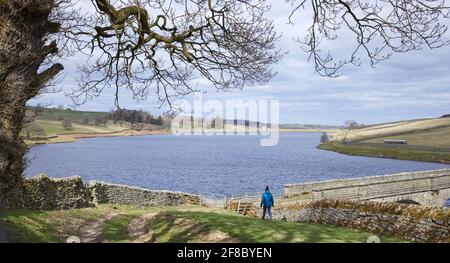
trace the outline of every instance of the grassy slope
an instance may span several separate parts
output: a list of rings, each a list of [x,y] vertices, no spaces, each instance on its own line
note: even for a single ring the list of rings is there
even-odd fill
[[[48,136],[65,134],[84,133],[107,133],[119,131],[126,129],[116,124],[108,123],[107,126],[103,126],[88,124],[72,123],[74,129],[67,130],[63,128],[60,121],[36,120],[36,123],[42,127],[45,131]]]
[[[78,228],[87,220],[95,218],[107,212],[115,212],[121,215],[107,222],[104,227],[104,237],[109,242],[128,242],[126,228],[132,218],[149,213],[155,214],[148,224],[149,231],[153,232],[157,242],[209,242],[215,240],[210,238],[216,236],[227,237],[230,242],[365,242],[370,233],[329,225],[296,223],[280,221],[264,221],[239,215],[220,209],[212,209],[196,206],[177,208],[173,207],[137,208],[126,206],[117,206],[103,205],[98,208],[75,209],[59,211],[39,211],[19,210],[7,212],[4,217],[7,232],[13,242],[63,242],[69,235],[78,235]],[[403,242],[395,238],[384,237],[383,242]]]
[[[389,136],[406,134],[416,132],[424,132],[429,131],[434,129],[445,128],[450,128],[450,118],[436,118],[434,119],[424,119],[407,121],[403,121],[396,123],[383,124],[377,125],[373,125],[365,128],[352,130],[346,134],[345,131],[337,135],[333,139],[340,142],[344,137],[347,142],[368,140],[378,138],[383,138]]]
[[[413,145],[425,146],[440,147],[445,148],[450,147],[450,127],[445,127],[441,128],[434,128],[426,130],[414,131],[407,133],[399,135],[395,135],[385,136],[385,137],[366,140],[363,142],[376,143],[383,143],[383,140],[388,139],[404,139],[408,141],[408,144]]]
[[[142,131],[131,131],[126,127],[109,121],[106,126],[102,125],[95,125],[93,122],[94,119],[99,117],[104,118],[108,116],[108,112],[89,112],[69,110],[47,109],[36,116],[34,122],[44,129],[46,136],[44,139],[41,135],[38,135],[33,139],[26,141],[29,144],[51,143],[68,142],[76,141],[78,137],[101,136],[115,136],[138,135],[154,133],[167,133],[167,130],[159,130],[160,127],[155,125],[146,125]],[[73,129],[66,130],[62,126],[61,118],[72,121]],[[84,117],[88,117],[91,119],[91,123],[87,124],[84,123]]]
[[[106,118],[109,114],[106,112],[89,112],[69,110],[46,109],[42,112],[36,116],[35,121],[38,125],[42,127],[48,136],[63,134],[84,133],[103,133],[114,132],[119,131],[125,129],[119,125],[110,123],[106,127],[98,125],[90,124],[84,124],[84,118],[88,117],[93,120],[96,118]],[[67,130],[63,129],[60,118],[71,121],[73,125],[73,129]]]
[[[94,119],[98,117],[104,118],[108,116],[108,112],[93,112],[83,111],[67,110],[49,109],[45,109],[44,111],[39,114],[36,118],[37,120],[58,121],[60,117],[73,122],[78,122],[82,123],[85,117],[89,117],[92,119]]]
[[[343,132],[334,137],[332,142],[318,146],[319,148],[351,155],[358,155],[380,157],[399,159],[434,162],[450,161],[450,118],[437,118],[435,119],[424,119],[377,125],[374,125],[366,128],[353,130],[347,133]],[[408,141],[408,145],[386,145],[382,142],[387,139],[404,139]],[[342,145],[341,140],[345,138],[346,143]]]
[[[391,148],[385,147],[381,144],[378,146],[347,145],[335,143],[327,143],[319,146],[320,149],[328,150],[349,155],[362,156],[376,157],[419,161],[441,163],[443,159],[444,161],[450,160],[450,152],[423,151],[419,150],[413,150],[401,148]]]

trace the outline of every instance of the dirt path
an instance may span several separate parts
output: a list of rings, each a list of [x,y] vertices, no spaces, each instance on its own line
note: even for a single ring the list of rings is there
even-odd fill
[[[148,214],[138,217],[132,219],[129,224],[127,228],[127,230],[128,236],[131,241],[135,243],[151,243],[155,241],[155,238],[152,232],[149,233],[148,224],[149,220],[156,214],[154,213],[152,214]]]
[[[95,219],[87,221],[80,229],[79,234],[81,241],[81,243],[99,243],[103,241],[103,232],[104,224],[108,221],[118,216],[120,214],[118,213],[107,213],[102,216],[102,217]]]

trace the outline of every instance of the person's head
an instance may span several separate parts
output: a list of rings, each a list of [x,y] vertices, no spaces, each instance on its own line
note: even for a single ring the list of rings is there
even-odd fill
[[[266,186],[265,191],[268,192],[269,192],[269,186]]]

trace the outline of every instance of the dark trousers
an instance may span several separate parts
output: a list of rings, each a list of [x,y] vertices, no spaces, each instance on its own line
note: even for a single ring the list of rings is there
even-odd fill
[[[263,206],[262,220],[263,219],[265,219],[266,212],[266,210],[269,216],[269,219],[272,220],[271,206]]]

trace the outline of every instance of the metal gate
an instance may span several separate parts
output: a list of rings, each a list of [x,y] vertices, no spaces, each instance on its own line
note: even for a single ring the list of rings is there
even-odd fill
[[[227,196],[218,194],[206,193],[201,193],[199,194],[200,200],[200,205],[202,205],[208,207],[212,207],[225,208],[228,200]]]

